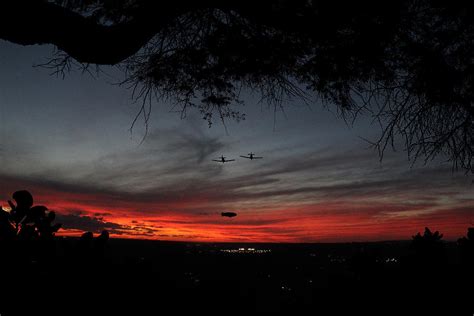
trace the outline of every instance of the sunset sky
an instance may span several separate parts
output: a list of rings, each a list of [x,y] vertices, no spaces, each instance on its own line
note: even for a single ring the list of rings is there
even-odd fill
[[[258,103],[258,97],[244,91],[246,104],[242,109],[248,117],[241,123],[227,122],[227,132],[219,121],[210,128],[197,112],[190,111],[186,119],[181,120],[179,114],[170,112],[171,104],[162,103],[154,106],[148,135],[142,144],[143,122],[138,122],[131,134],[129,129],[139,105],[134,103],[129,90],[117,84],[122,78],[121,72],[114,68],[103,68],[97,79],[75,70],[63,79],[50,75],[51,70],[33,66],[46,62],[52,51],[50,46],[24,47],[0,41],[0,198],[4,207],[13,192],[22,189],[30,190],[35,199],[35,204],[42,204],[58,213],[57,221],[64,224],[61,235],[77,235],[85,231],[99,232],[107,228],[113,237],[195,241],[324,242],[406,239],[428,226],[445,234],[446,239],[460,238],[474,222],[474,177],[452,171],[452,166],[441,158],[424,166],[421,161],[412,165],[401,145],[396,152],[387,152],[383,162],[363,138],[375,140],[381,129],[367,117],[361,117],[351,129],[336,115],[317,102],[308,106],[297,100],[289,101],[284,115]],[[265,159],[252,161],[237,157],[251,152],[261,155]],[[223,165],[211,161],[222,155],[237,161]],[[234,211],[239,215],[233,218],[221,217],[220,212]]]

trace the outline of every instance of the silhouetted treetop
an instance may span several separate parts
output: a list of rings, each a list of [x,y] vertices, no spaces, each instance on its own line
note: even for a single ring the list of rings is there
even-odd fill
[[[419,232],[414,236],[412,236],[412,246],[416,252],[420,259],[430,261],[439,259],[442,254],[443,247],[444,245],[442,239],[444,234],[440,234],[439,231],[432,232],[427,226],[422,236]]]
[[[119,64],[127,73],[126,84],[133,88],[134,96],[144,101],[140,112],[147,125],[153,97],[175,101],[184,116],[188,107],[197,107],[210,123],[216,113],[219,118],[242,119],[240,92],[243,87],[259,92],[262,98],[278,108],[288,97],[306,99],[316,96],[327,102],[336,104],[346,118],[365,112],[370,112],[383,128],[380,138],[374,142],[382,154],[386,147],[393,145],[394,138],[403,137],[409,154],[429,160],[441,154],[446,154],[454,164],[473,172],[474,132],[474,10],[472,5],[453,2],[418,0],[393,1],[239,0],[220,1],[214,0],[178,0],[170,2],[138,0],[85,0],[29,1],[4,2],[0,11],[0,38],[24,45],[55,44],[59,51],[47,65],[62,74],[76,61],[86,67],[90,64]]]
[[[431,230],[427,227],[425,227],[425,230],[422,236],[419,231],[415,236],[412,236],[413,243],[422,243],[433,244],[437,244],[442,241],[441,240],[444,234],[440,234],[439,231],[431,232]]]
[[[474,227],[470,227],[469,226],[468,231],[466,236],[459,239],[458,240],[458,244],[460,252],[460,256],[461,262],[467,265],[471,270],[472,271],[474,260]]]

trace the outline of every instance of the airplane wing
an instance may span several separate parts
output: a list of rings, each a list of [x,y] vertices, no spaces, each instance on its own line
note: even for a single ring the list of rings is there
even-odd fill
[[[255,157],[254,155],[253,159],[262,159],[264,157]]]
[[[231,159],[229,160],[224,160],[227,162],[235,161],[235,159]]]
[[[239,157],[250,159],[250,157],[246,156],[241,156]]]
[[[211,160],[217,162],[223,162],[220,160]]]

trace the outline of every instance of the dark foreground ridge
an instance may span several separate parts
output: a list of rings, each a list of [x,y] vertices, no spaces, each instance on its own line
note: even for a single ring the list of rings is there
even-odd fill
[[[474,228],[469,228],[467,235],[456,242],[445,242],[441,234],[427,229],[406,241],[366,243],[312,244],[267,244],[195,243],[116,239],[109,239],[106,231],[97,237],[87,232],[80,238],[67,238],[33,233],[26,238],[20,232],[24,229],[34,232],[39,229],[34,222],[20,221],[17,228],[8,213],[2,211],[2,237],[0,241],[2,281],[0,293],[0,311],[2,315],[114,315],[119,312],[134,315],[156,315],[168,313],[244,314],[325,315],[364,315],[368,314],[387,315],[471,315],[474,311],[473,291],[474,271]],[[5,235],[3,230],[13,223],[15,234]],[[24,213],[29,214],[33,208],[31,203]]]

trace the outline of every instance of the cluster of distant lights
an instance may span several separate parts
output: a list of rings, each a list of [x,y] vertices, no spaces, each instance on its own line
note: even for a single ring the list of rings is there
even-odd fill
[[[237,249],[221,249],[220,251],[224,253],[241,254],[262,254],[269,253],[272,251],[269,249],[265,249],[247,248],[239,248]]]

